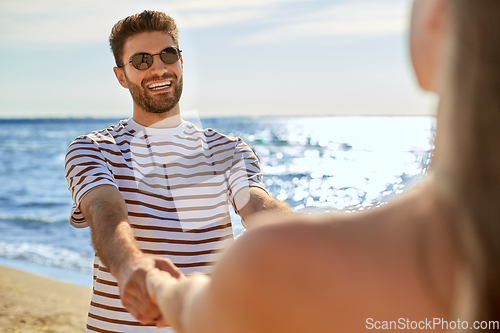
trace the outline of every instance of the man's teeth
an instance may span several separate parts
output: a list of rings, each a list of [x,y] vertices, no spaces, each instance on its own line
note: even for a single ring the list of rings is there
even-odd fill
[[[156,90],[161,89],[166,87],[170,87],[172,83],[169,81],[165,82],[155,83],[148,86],[148,88],[152,90]]]

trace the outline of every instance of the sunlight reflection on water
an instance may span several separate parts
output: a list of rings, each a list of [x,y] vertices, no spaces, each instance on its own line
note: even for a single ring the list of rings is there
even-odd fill
[[[297,210],[315,206],[317,211],[361,210],[383,204],[395,195],[410,187],[426,173],[429,166],[433,146],[434,118],[373,118],[314,118],[290,119],[277,124],[270,124],[245,138],[253,148],[260,159],[266,186],[277,199],[286,201]]]

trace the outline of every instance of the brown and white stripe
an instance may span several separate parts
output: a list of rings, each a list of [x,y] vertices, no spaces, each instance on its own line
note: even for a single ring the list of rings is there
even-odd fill
[[[234,195],[240,190],[255,186],[264,189],[261,171],[257,159],[252,151],[241,139],[225,136],[211,129],[201,130],[185,120],[179,127],[169,129],[146,128],[129,119],[107,129],[79,137],[69,146],[66,158],[66,177],[74,203],[70,220],[72,225],[80,229],[87,226],[85,219],[78,207],[83,197],[91,190],[102,185],[112,185],[118,188],[127,204],[130,225],[139,246],[144,253],[168,257],[187,275],[196,272],[209,273],[221,252],[232,242],[233,236],[228,204],[234,205]],[[94,291],[87,324],[87,332],[166,332],[170,330],[142,326],[122,306],[116,281],[96,256],[94,268]]]

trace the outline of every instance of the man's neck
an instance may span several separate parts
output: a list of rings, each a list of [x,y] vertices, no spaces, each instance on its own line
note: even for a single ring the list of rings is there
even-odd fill
[[[167,112],[163,113],[153,113],[147,112],[139,108],[134,105],[134,109],[133,116],[134,121],[139,124],[146,127],[163,128],[172,128],[176,127],[180,125],[182,121],[180,114],[180,109],[179,104],[171,110]]]

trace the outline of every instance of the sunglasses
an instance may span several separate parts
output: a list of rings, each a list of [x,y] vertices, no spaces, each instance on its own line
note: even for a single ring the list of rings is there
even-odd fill
[[[126,64],[131,63],[133,67],[139,70],[145,70],[151,67],[153,63],[153,58],[155,55],[159,55],[161,60],[166,64],[173,64],[180,59],[180,55],[182,51],[175,47],[168,47],[157,54],[140,53],[133,55],[130,61],[121,66],[117,66],[122,69]]]

